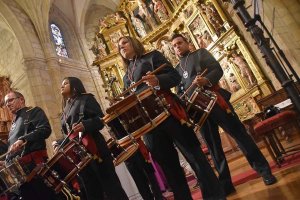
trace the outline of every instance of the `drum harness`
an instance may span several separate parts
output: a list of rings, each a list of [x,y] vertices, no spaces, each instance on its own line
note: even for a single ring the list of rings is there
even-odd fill
[[[83,95],[83,99],[80,99],[80,103],[79,118],[77,122],[74,124],[78,124],[83,120],[84,116],[84,112],[86,101],[86,99]],[[63,148],[63,147],[70,137],[74,132],[74,131],[72,128],[68,133],[66,137],[64,139],[59,146],[57,151],[58,151]],[[83,140],[85,135],[87,135],[82,132],[79,132],[78,135],[78,137],[74,138],[78,143],[88,148],[88,147],[83,144]],[[93,159],[98,161],[99,163],[102,162],[102,159],[101,159],[99,154],[98,156],[96,152],[90,152],[92,151],[88,152],[91,153]],[[67,125],[68,128],[69,126],[66,121],[65,122]],[[92,138],[89,138],[86,140],[90,139],[94,139]],[[97,152],[97,146],[95,143],[96,147]],[[92,146],[94,145],[90,145]],[[94,147],[90,147],[92,148]]]

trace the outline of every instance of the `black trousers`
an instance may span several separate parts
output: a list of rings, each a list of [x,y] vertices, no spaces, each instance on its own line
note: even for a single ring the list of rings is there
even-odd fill
[[[42,178],[34,178],[29,182],[27,182],[22,185],[21,186],[19,189],[22,200],[36,200],[40,199],[47,200],[58,200],[60,197],[49,187],[45,184]]]
[[[252,167],[255,170],[261,175],[269,174],[271,171],[268,163],[255,143],[247,132],[245,128],[234,111],[230,113],[226,113],[219,105],[215,105],[210,114],[207,120],[204,124],[201,129],[201,133],[206,143],[216,168],[219,174],[219,179],[225,191],[226,190],[230,190],[233,186],[230,173],[224,152],[223,151],[221,140],[218,129],[218,126],[222,127],[224,131],[230,135],[237,143],[239,147],[246,157],[249,163]]]
[[[80,176],[81,182],[84,188],[87,200],[102,200],[106,199],[111,200],[128,200],[127,196],[121,185],[120,181],[115,171],[115,168],[112,161],[112,158],[106,156],[100,164],[97,160],[93,160],[80,172]]]
[[[201,149],[200,144],[193,130],[185,125],[181,125],[179,121],[171,116],[153,130],[145,135],[144,136],[144,140],[151,153],[154,158],[161,166],[172,189],[174,194],[175,200],[192,200],[191,194],[185,176],[183,169],[181,168],[178,155],[174,145],[175,144],[187,160],[195,172],[200,183],[200,187],[202,192],[203,198],[207,200],[209,199],[214,200],[221,199],[225,199],[223,191],[219,182]]]
[[[139,150],[137,152],[128,159],[125,162],[127,168],[135,182],[139,191],[139,192],[144,200],[162,200],[163,198],[162,194],[160,190],[159,186],[154,173],[155,172],[150,162],[148,164]]]

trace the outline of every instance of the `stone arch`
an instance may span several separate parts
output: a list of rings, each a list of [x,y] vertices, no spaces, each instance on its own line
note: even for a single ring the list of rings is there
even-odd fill
[[[2,20],[3,18],[9,28],[13,32],[15,36],[18,40],[20,46],[22,50],[24,57],[34,57],[34,50],[32,44],[28,38],[27,32],[24,29],[19,20],[9,7],[3,2],[5,1],[0,1],[0,13],[2,16]]]
[[[18,90],[22,93],[27,97],[27,104],[33,104],[33,99],[30,85],[27,83],[29,82],[27,73],[25,69],[26,67],[24,64],[24,57],[34,57],[34,51],[32,45],[28,39],[28,36],[26,32],[15,15],[13,13],[1,0],[0,3],[0,40],[1,44],[0,49],[1,56],[0,63],[0,75],[8,76],[12,82],[12,87]]]

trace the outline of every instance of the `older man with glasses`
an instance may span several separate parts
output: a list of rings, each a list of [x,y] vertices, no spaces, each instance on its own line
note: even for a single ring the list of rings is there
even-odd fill
[[[47,117],[42,109],[38,107],[25,107],[25,98],[20,92],[12,91],[5,96],[5,104],[13,114],[13,119],[8,140],[8,150],[5,162],[0,163],[1,167],[12,164],[16,159],[23,169],[26,175],[30,174],[37,165],[47,161],[46,140],[51,134],[51,128]],[[57,195],[49,188],[45,184],[41,178],[34,178],[20,186],[19,190],[21,197],[25,200],[40,199],[55,200]]]

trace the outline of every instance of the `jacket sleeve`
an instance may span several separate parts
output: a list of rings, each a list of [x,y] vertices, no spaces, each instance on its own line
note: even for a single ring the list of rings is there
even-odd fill
[[[218,61],[205,49],[200,49],[199,52],[200,53],[199,57],[201,58],[202,62],[201,64],[203,69],[207,68],[207,72],[206,75],[203,75],[212,83],[210,84],[214,85],[218,84],[219,81],[223,75],[223,71]]]
[[[85,129],[85,132],[90,133],[96,132],[101,130],[104,126],[104,125],[101,119],[104,115],[102,111],[100,106],[96,100],[92,95],[89,95],[86,100],[84,115],[84,119],[82,121],[83,124]]]
[[[30,112],[29,116],[28,125],[28,132],[27,134],[20,137],[19,139],[21,139],[29,142],[33,142],[47,139],[50,136],[51,132],[51,127],[49,123],[48,119],[46,115],[42,109],[38,107],[36,107],[31,110],[26,112]]]
[[[152,52],[154,53],[152,60],[154,69],[158,68],[160,66],[165,63],[168,65],[165,67],[159,72],[156,75],[159,81],[160,87],[160,89],[165,90],[167,90],[178,85],[180,83],[181,79],[180,75],[179,74],[174,68],[171,64],[160,52],[156,51]]]

